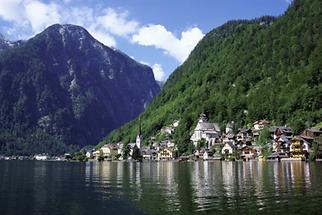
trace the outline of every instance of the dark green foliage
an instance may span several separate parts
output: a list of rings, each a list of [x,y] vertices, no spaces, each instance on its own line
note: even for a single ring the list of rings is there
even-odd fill
[[[259,145],[264,146],[270,143],[271,137],[269,127],[265,127],[264,129],[260,131],[259,137],[257,142],[258,144]]]
[[[125,158],[125,161],[128,157],[130,153],[130,148],[128,144],[129,143],[124,143],[123,149],[123,153],[122,156],[124,160]]]
[[[322,2],[318,0],[295,0],[285,14],[279,18],[265,17],[250,21],[232,21],[208,33],[205,37],[197,46],[183,65],[176,69],[165,84],[162,91],[141,116],[143,137],[148,138],[153,135],[162,127],[171,123],[175,120],[180,120],[180,124],[174,136],[181,154],[188,151],[191,132],[200,113],[205,111],[212,122],[219,122],[222,127],[229,121],[234,120],[237,127],[244,126],[259,119],[267,119],[282,125],[287,124],[292,127],[295,132],[302,130],[307,122],[317,123],[321,118],[322,112],[321,106],[322,90],[321,80],[322,76]],[[104,142],[133,141],[136,135],[137,119],[123,127],[111,133]]]
[[[88,158],[87,158],[85,153],[82,149],[82,151],[77,152],[73,154],[72,159],[78,161],[83,162],[88,160]]]
[[[137,160],[142,160],[142,156],[139,148],[135,145],[132,150],[133,150],[132,153],[132,159]]]
[[[197,148],[196,146],[197,150],[200,150],[202,148],[207,148],[207,141],[203,138],[197,142]]]
[[[317,143],[313,143],[312,146],[312,150],[311,148],[312,151],[309,156],[309,160],[312,161],[313,161],[317,158],[318,150],[318,144]]]

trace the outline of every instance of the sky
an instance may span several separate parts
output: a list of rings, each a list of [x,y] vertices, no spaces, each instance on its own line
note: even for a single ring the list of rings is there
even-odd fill
[[[75,24],[86,28],[92,36],[105,45],[119,49],[137,61],[151,66],[156,80],[164,81],[180,65],[185,61],[193,49],[206,33],[230,20],[243,19],[251,19],[267,15],[279,16],[283,14],[292,0],[0,0],[0,32],[9,40],[13,41],[21,39],[25,40],[39,33],[52,24]]]

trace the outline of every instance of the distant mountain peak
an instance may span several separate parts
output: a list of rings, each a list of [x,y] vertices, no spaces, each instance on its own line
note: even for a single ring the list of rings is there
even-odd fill
[[[123,52],[109,48],[92,37],[84,27],[68,24],[62,25],[56,24],[49,27],[34,37],[15,47],[4,55],[0,55],[0,83],[8,83],[0,86],[0,135],[6,128],[13,128],[17,124],[25,126],[20,129],[25,137],[29,137],[29,132],[37,131],[52,136],[56,141],[66,145],[82,146],[90,144],[97,144],[106,134],[138,116],[159,92],[160,88],[154,78],[152,69],[135,61]],[[23,113],[13,107],[22,107]],[[31,147],[32,152],[39,150]],[[10,107],[6,108],[7,103]]]

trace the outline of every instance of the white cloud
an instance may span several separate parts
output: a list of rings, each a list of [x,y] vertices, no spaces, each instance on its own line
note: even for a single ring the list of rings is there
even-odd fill
[[[98,24],[113,34],[120,36],[126,36],[131,33],[134,33],[139,25],[139,23],[133,20],[128,20],[128,13],[127,11],[118,13],[113,9],[111,8],[107,8],[109,9],[105,10],[103,15],[98,17],[97,20]]]
[[[155,64],[151,65],[151,64],[144,61],[140,61],[141,64],[144,64],[151,67],[153,71],[154,76],[157,81],[164,81],[164,79],[165,73],[161,64]]]
[[[24,16],[24,11],[22,5],[22,0],[1,0],[0,13],[0,17],[7,21],[11,21],[18,22],[22,21]]]
[[[57,23],[66,24],[74,24],[79,25],[85,28],[98,40],[108,46],[117,47],[116,37],[123,37],[136,44],[146,46],[151,46],[164,51],[164,53],[182,62],[186,59],[195,46],[204,35],[200,29],[195,27],[182,32],[180,36],[176,36],[162,25],[156,25],[140,26],[139,22],[129,18],[129,14],[127,11],[110,8],[98,8],[83,6],[70,6],[71,0],[61,0],[60,2],[51,0],[47,1],[41,0],[1,0],[0,13],[0,19],[5,20],[9,25],[0,26],[0,30],[7,33],[11,40],[25,39],[40,32],[50,25]],[[160,77],[162,67],[154,66],[158,69],[157,76]]]
[[[89,7],[71,7],[67,5],[72,0],[64,0],[65,4],[59,4],[54,1],[50,1],[46,3],[40,0],[1,0],[0,13],[0,18],[9,22],[11,22],[11,27],[2,27],[2,31],[13,33],[10,36],[16,35],[16,39],[26,39],[26,35],[31,36],[40,32],[49,26],[56,23],[67,24],[75,24],[86,28],[93,36],[95,38],[106,45],[116,47],[116,40],[112,35],[125,37],[135,32],[139,25],[138,21],[130,20],[128,17],[128,11],[117,11],[112,8],[108,8],[104,10],[95,9],[95,10]],[[19,37],[18,34],[14,32],[19,32]]]
[[[158,81],[162,81],[164,80],[164,76],[165,74],[161,64],[154,64],[152,67],[152,68],[154,75],[155,79]]]
[[[110,47],[116,47],[116,41],[109,33],[99,30],[92,29],[88,29],[89,33],[97,40],[106,45]]]
[[[164,50],[165,53],[175,58],[180,62],[183,62],[189,55],[192,50],[198,42],[202,39],[204,35],[200,29],[196,27],[190,29],[181,33],[181,37],[177,38],[173,33],[167,30],[164,26],[160,25],[149,25],[139,29],[138,33],[132,36],[132,42],[145,46],[153,46],[160,49]]]
[[[54,4],[55,3],[46,4],[39,1],[29,1],[31,2],[26,2],[25,7],[26,14],[26,18],[28,19],[33,30],[33,32],[39,32],[50,25],[57,23],[59,23],[61,19],[61,17],[58,11],[59,11],[58,5]]]

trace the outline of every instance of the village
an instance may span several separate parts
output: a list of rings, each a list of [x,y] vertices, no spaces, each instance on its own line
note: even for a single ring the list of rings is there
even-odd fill
[[[180,121],[175,121],[172,125],[162,128],[160,132],[163,139],[157,141],[155,137],[151,138],[149,146],[142,145],[141,125],[136,138],[136,142],[127,144],[119,143],[114,143],[106,144],[99,149],[85,152],[88,159],[93,159],[101,161],[106,160],[110,161],[115,160],[148,160],[159,161],[168,160],[185,161],[208,160],[223,160],[230,161],[241,160],[245,161],[254,160],[276,160],[281,161],[285,160],[292,161],[321,160],[322,156],[322,144],[321,139],[322,128],[308,128],[299,134],[294,134],[291,128],[287,126],[271,126],[269,121],[265,120],[259,120],[253,123],[252,128],[240,128],[236,129],[234,121],[227,123],[225,131],[222,131],[217,123],[209,123],[206,115],[202,113],[199,118],[190,140],[193,145],[194,150],[192,154],[179,156],[177,147],[174,140],[171,139],[171,135],[179,125]],[[263,133],[267,134],[263,141]]]

